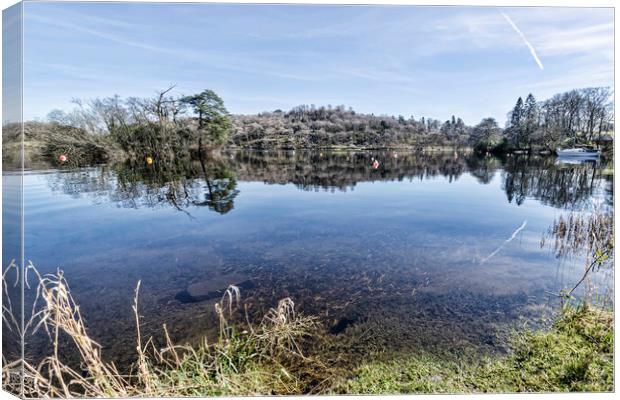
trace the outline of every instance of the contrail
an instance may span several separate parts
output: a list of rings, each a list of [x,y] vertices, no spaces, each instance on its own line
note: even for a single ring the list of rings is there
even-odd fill
[[[497,254],[505,245],[509,243],[516,238],[517,234],[526,227],[527,223],[527,220],[525,220],[520,227],[517,228],[513,233],[510,238],[509,238],[500,246],[494,251],[489,255],[480,261],[480,264],[483,264]]]
[[[527,39],[523,33],[516,25],[508,15],[501,11],[499,11],[503,17],[504,17],[514,30],[516,32],[517,32],[529,49],[531,54],[535,60],[541,70],[544,70],[544,67],[537,54],[534,48]]]

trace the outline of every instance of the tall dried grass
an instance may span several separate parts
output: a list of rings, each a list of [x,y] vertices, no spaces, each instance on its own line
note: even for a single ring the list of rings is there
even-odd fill
[[[139,300],[140,281],[136,288],[132,306],[137,330],[136,344],[137,360],[128,374],[121,374],[114,363],[104,361],[100,345],[89,336],[85,322],[62,271],[41,276],[31,263],[24,271],[33,272],[37,282],[35,298],[30,319],[24,326],[22,334],[44,330],[51,341],[51,353],[35,366],[22,359],[3,362],[3,385],[5,389],[29,397],[145,397],[231,395],[297,394],[308,390],[307,373],[300,373],[308,360],[303,354],[300,342],[316,326],[315,319],[296,313],[293,301],[289,298],[281,300],[275,308],[270,309],[261,323],[254,325],[247,322],[246,329],[240,330],[231,322],[235,314],[241,311],[241,294],[238,287],[230,286],[215,307],[219,320],[219,337],[211,343],[205,338],[198,346],[173,344],[165,324],[163,330],[166,345],[159,349],[151,338],[144,340],[140,329]],[[62,361],[61,336],[70,338],[71,344],[78,353],[83,371],[78,371]],[[5,301],[3,308],[4,325],[10,329],[22,330],[9,303]],[[13,262],[3,273],[4,290],[7,294],[9,271],[15,271],[19,283],[19,270]]]

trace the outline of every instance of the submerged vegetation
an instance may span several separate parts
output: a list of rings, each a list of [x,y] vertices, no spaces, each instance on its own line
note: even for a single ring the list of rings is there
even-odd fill
[[[216,332],[190,342],[175,341],[171,325],[158,328],[141,316],[137,289],[133,307],[137,335],[133,363],[114,365],[109,347],[99,345],[72,294],[62,273],[39,276],[31,265],[27,274],[38,279],[31,285],[32,311],[26,337],[31,340],[33,332],[48,343],[41,357],[21,359],[19,354],[6,353],[3,365],[4,388],[20,394],[22,371],[25,375],[23,392],[27,397],[209,396],[213,395],[442,393],[561,391],[613,391],[613,314],[587,302],[578,303],[570,286],[561,294],[568,299],[549,329],[524,329],[513,332],[507,346],[491,352],[477,350],[472,342],[456,346],[457,352],[438,351],[422,341],[418,351],[380,352],[383,343],[408,340],[401,332],[408,329],[414,336],[462,324],[462,315],[482,320],[466,303],[461,311],[454,303],[464,302],[460,292],[445,294],[454,302],[435,304],[419,292],[416,313],[452,313],[454,325],[390,326],[364,320],[368,307],[355,314],[336,310],[347,305],[337,304],[328,309],[309,309],[306,315],[300,313],[293,300],[303,305],[304,298],[285,297],[270,309],[251,309],[251,302],[266,302],[255,296],[245,303],[242,285],[228,287],[213,309],[217,318]],[[569,209],[589,198],[600,170],[588,164],[565,169],[555,166],[550,158],[526,157],[536,165],[526,170],[521,160],[527,156],[513,156],[503,159],[466,154],[387,154],[379,172],[371,167],[366,153],[343,152],[316,166],[323,153],[303,152],[262,153],[224,152],[195,160],[188,156],[164,162],[158,158],[150,165],[136,160],[100,168],[115,175],[92,176],[81,170],[49,174],[53,184],[66,193],[108,193],[106,185],[112,185],[111,195],[125,207],[170,206],[187,213],[190,207],[206,206],[222,214],[232,209],[238,179],[258,180],[269,183],[293,182],[302,189],[348,187],[360,180],[418,178],[440,175],[455,180],[467,170],[482,183],[488,183],[503,162],[502,182],[507,198],[521,204],[527,196]],[[557,256],[585,257],[597,266],[585,271],[584,278],[599,269],[613,265],[613,218],[609,207],[590,215],[572,214],[558,218],[545,237]],[[400,293],[383,267],[364,279],[366,283],[348,297],[370,298],[382,289],[390,293],[380,300],[393,309],[400,304],[409,311],[412,303],[401,303],[405,293],[415,294],[417,286]],[[7,295],[15,279],[7,273],[16,269],[14,264],[3,276],[5,293],[4,326],[20,337],[22,331],[12,313]],[[275,277],[265,288],[286,287],[284,275]],[[486,311],[500,315],[514,309],[511,303]],[[450,340],[434,343],[445,349]],[[360,271],[348,271],[349,278]],[[127,309],[132,306],[130,298],[126,300]]]
[[[564,302],[550,329],[516,330],[511,334],[505,354],[486,354],[419,351],[392,356],[367,358],[350,356],[345,343],[328,339],[332,329],[315,317],[299,314],[291,297],[284,298],[264,314],[259,323],[252,323],[247,303],[242,302],[241,288],[231,284],[214,305],[219,327],[216,338],[203,337],[197,344],[173,344],[165,324],[162,328],[164,341],[142,336],[138,281],[132,306],[136,330],[135,362],[127,369],[119,370],[114,363],[106,360],[103,348],[90,337],[86,322],[62,272],[41,276],[31,263],[26,269],[24,278],[28,284],[28,275],[37,277],[30,317],[23,329],[15,316],[8,293],[12,280],[9,274],[13,270],[19,283],[20,274],[14,262],[3,273],[3,324],[9,333],[19,335],[46,334],[50,343],[49,352],[37,363],[19,358],[3,360],[3,384],[5,389],[31,397],[89,397],[250,395],[328,393],[353,394],[601,391],[613,391],[613,312],[590,304],[587,296],[581,296],[579,303],[571,294],[596,269],[613,266],[613,213],[609,210],[599,210],[587,216],[571,215],[557,219],[543,239],[553,239],[553,251],[559,257],[585,255],[586,268],[583,276],[572,289],[563,291],[557,296],[574,301]],[[77,360],[69,357],[70,351],[79,356]]]

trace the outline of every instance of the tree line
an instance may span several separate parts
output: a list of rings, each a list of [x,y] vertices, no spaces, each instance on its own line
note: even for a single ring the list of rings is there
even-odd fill
[[[238,146],[265,148],[278,147],[289,148],[348,145],[359,146],[386,146],[407,145],[419,147],[430,146],[451,146],[458,147],[471,146],[483,152],[489,151],[502,152],[510,150],[530,150],[554,149],[559,146],[591,143],[600,139],[603,133],[613,131],[613,107],[610,88],[602,87],[575,90],[558,94],[547,100],[538,102],[532,94],[527,95],[525,102],[520,96],[514,108],[507,114],[507,120],[503,130],[494,118],[484,118],[474,126],[467,126],[461,118],[454,116],[444,122],[431,118],[421,118],[367,114],[361,114],[343,106],[320,107],[303,105],[286,112],[279,110],[252,115],[234,116],[233,129],[230,141]]]
[[[494,118],[484,118],[474,126],[467,126],[461,118],[454,116],[443,122],[432,118],[379,115],[358,113],[342,105],[330,106],[300,105],[288,111],[278,110],[251,115],[231,115],[227,110],[221,97],[210,89],[190,96],[171,96],[171,87],[151,98],[130,98],[123,100],[117,96],[87,101],[74,100],[76,107],[70,112],[55,110],[48,115],[48,119],[57,124],[68,125],[111,138],[125,150],[142,154],[151,151],[171,153],[180,149],[228,146],[252,148],[302,148],[342,146],[373,147],[408,146],[421,148],[431,146],[473,147],[482,152],[502,152],[512,150],[540,150],[578,144],[590,144],[600,139],[607,132],[613,131],[614,120],[610,89],[605,87],[577,89],[555,95],[549,99],[538,102],[531,93],[524,100],[521,96],[508,114],[504,129]]]
[[[550,148],[554,146],[566,144],[587,143],[600,138],[602,133],[613,130],[613,107],[610,89],[605,87],[593,87],[595,88],[578,89],[558,94],[547,100],[538,103],[533,95],[529,93],[524,102],[520,96],[513,109],[509,114],[508,123],[505,131],[506,137],[516,148],[530,148],[537,146]]]
[[[177,97],[170,95],[173,86],[150,98],[131,97],[123,100],[118,96],[87,101],[73,100],[76,107],[69,112],[55,110],[48,114],[48,120],[56,124],[81,128],[90,133],[107,137],[129,154],[149,155],[155,157],[173,156],[178,152],[196,145],[200,150],[204,147],[218,147],[224,145],[231,131],[231,118],[221,98],[213,90],[206,90],[193,95]]]

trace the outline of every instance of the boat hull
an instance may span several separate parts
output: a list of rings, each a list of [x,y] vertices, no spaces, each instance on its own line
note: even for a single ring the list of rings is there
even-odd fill
[[[575,149],[568,149],[562,150],[558,149],[556,152],[559,157],[572,158],[597,158],[600,156],[601,152],[597,150]]]

